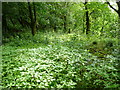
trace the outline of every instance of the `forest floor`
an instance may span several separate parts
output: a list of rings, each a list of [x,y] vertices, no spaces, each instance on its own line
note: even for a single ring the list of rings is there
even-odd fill
[[[100,37],[96,36],[88,35],[82,35],[73,33],[69,34],[51,33],[39,33],[32,37],[32,36],[28,34],[24,34],[19,36],[14,37],[6,38],[3,39],[2,54],[2,87],[5,88],[11,87],[14,88],[68,88],[73,88],[77,87],[84,88],[116,88],[120,87],[119,83],[120,81],[119,75],[118,60],[117,39],[115,38]]]

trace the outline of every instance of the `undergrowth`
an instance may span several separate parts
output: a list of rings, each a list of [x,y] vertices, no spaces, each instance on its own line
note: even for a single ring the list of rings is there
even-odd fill
[[[20,35],[15,37],[7,38],[3,38],[3,43],[2,64],[2,83],[1,83],[3,88],[57,88],[109,88],[118,88],[120,87],[119,82],[119,70],[118,65],[119,60],[118,58],[117,39],[113,38],[108,39],[108,38],[102,39],[104,38],[96,38],[96,36],[92,36],[89,38],[85,35],[67,34],[63,34],[55,33],[57,34],[47,33],[40,33],[33,37],[31,35],[27,34]],[[112,42],[113,44],[112,49],[109,54],[108,52],[109,52],[110,47],[106,46],[108,41]],[[97,45],[91,45],[94,41],[100,44]],[[103,57],[99,57],[101,52]]]

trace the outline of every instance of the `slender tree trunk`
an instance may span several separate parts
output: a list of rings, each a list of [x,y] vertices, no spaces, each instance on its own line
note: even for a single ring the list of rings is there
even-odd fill
[[[67,20],[65,15],[64,17],[64,32],[68,31],[67,30]]]
[[[65,33],[68,32],[68,27],[67,29],[68,25],[68,21],[67,23],[68,20],[67,19],[69,11],[68,12],[67,8],[69,4],[70,3],[66,2],[65,1],[64,6],[66,9],[66,13],[64,15],[64,31]]]
[[[90,25],[89,14],[87,6],[88,0],[86,0],[84,4],[85,5],[85,9],[86,13],[85,11],[86,19],[86,34],[89,34],[90,30]]]
[[[88,11],[86,11],[86,34],[89,34],[90,30],[90,26],[89,19]]]
[[[33,37],[36,33],[36,10],[34,2],[33,3],[34,16],[33,23],[34,21],[33,32]]]
[[[34,13],[32,12],[32,8],[30,2],[28,2],[29,14],[29,16],[31,20],[31,25],[30,25],[32,32],[33,37],[34,36],[36,32],[36,11],[35,6],[33,1],[33,7]]]

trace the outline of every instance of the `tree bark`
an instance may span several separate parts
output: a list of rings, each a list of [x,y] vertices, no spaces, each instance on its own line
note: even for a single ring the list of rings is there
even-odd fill
[[[34,13],[32,12],[32,8],[30,2],[28,1],[29,14],[30,20],[31,18],[31,24],[30,25],[32,32],[33,37],[36,33],[36,11],[34,1],[33,4],[33,9]]]
[[[85,4],[85,9],[86,21],[86,34],[89,34],[90,30],[90,23],[89,14],[87,6],[88,0],[85,0],[84,6]]]

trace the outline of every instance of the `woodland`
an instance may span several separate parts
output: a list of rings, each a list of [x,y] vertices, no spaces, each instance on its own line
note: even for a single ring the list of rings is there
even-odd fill
[[[89,0],[84,0],[87,2],[2,2],[2,63],[2,71],[1,75],[2,79],[1,84],[1,88],[111,88],[120,89],[120,68],[119,64],[120,58],[120,2],[119,0],[113,3],[111,2],[89,2]]]

